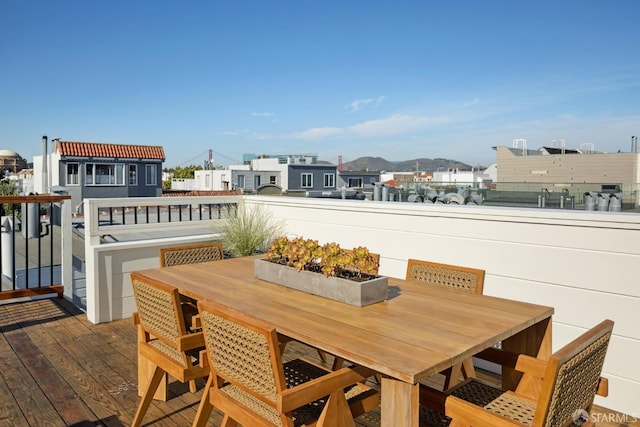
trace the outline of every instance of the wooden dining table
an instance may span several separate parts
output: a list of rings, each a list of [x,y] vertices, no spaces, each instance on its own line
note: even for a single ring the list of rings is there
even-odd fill
[[[551,353],[551,319],[554,308],[488,296],[462,293],[429,286],[422,283],[389,278],[389,296],[386,301],[362,307],[353,306],[291,289],[254,278],[254,256],[202,263],[144,270],[131,273],[132,280],[164,283],[178,288],[180,293],[196,300],[207,299],[250,314],[272,324],[279,333],[355,363],[373,369],[381,374],[381,421],[383,426],[418,426],[419,402],[419,382],[499,342],[503,349],[546,359]],[[502,381],[505,388],[535,392],[540,383],[505,369]]]

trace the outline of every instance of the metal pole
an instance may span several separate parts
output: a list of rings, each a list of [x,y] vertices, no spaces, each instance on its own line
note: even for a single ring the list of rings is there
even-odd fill
[[[47,158],[48,156],[47,143],[48,139],[46,135],[42,137],[42,147],[43,151],[42,164],[42,187],[41,191],[43,194],[49,192],[47,191],[48,183],[48,162]]]

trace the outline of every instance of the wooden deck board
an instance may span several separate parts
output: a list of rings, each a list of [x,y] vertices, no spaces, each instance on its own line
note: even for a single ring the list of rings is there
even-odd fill
[[[37,301],[0,305],[0,418],[0,426],[67,426],[80,427],[103,426],[120,427],[130,425],[139,400],[137,393],[136,330],[130,319],[97,325],[91,324],[83,313],[67,300],[46,299]],[[172,427],[190,425],[195,415],[204,383],[199,382],[199,392],[189,394],[187,386],[174,381],[170,385],[170,399],[166,402],[153,402],[145,417],[145,425]],[[319,362],[316,351],[293,341],[287,348],[285,358],[303,356]],[[371,427],[379,425],[379,413],[373,412],[357,419],[358,427]],[[215,409],[207,426],[219,426],[223,417]],[[603,427],[618,427],[623,425],[615,423],[597,423]],[[640,422],[625,425],[639,427]],[[441,379],[435,376],[433,386]],[[611,412],[598,407],[601,412]]]

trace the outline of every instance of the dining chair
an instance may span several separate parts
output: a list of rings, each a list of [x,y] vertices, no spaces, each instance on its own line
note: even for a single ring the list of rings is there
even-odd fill
[[[303,359],[296,359],[282,363],[277,331],[272,325],[251,316],[210,301],[199,301],[198,305],[202,320],[206,346],[206,350],[201,357],[201,363],[209,368],[211,372],[194,421],[193,427],[205,426],[214,407],[225,415],[220,427],[242,426],[354,426],[353,418],[378,407],[380,394],[362,382],[373,373],[368,369],[361,367],[344,368],[337,371],[331,371]]]
[[[494,348],[483,351],[479,356],[530,375],[538,381],[538,388],[521,391],[505,391],[473,378],[464,381],[444,393],[422,385],[420,389],[420,403],[426,407],[420,413],[425,417],[441,420],[431,425],[469,426],[521,426],[544,427],[582,425],[588,422],[595,395],[608,396],[608,381],[601,374],[614,323],[610,320],[605,320],[580,336],[553,354],[546,361],[524,355],[518,355]]]
[[[138,311],[134,315],[134,322],[138,327],[138,356],[153,365],[153,373],[145,386],[139,380],[139,386],[145,389],[132,423],[134,427],[139,426],[161,381],[167,374],[184,383],[208,376],[209,371],[198,363],[199,353],[205,346],[203,333],[188,333],[184,320],[178,289],[161,283],[154,283],[133,279],[132,283],[134,295]]]
[[[457,290],[456,291],[482,294],[485,274],[484,270],[454,265],[438,263],[414,259],[409,259],[407,265],[406,276],[406,280],[422,282],[430,286],[440,287]],[[464,379],[475,377],[475,371],[472,358],[468,358],[441,373],[445,376],[443,390],[447,389],[453,384],[457,383],[461,377]]]
[[[161,267],[168,267],[187,264],[192,264],[211,261],[215,261],[224,259],[223,248],[222,244],[217,242],[209,242],[207,243],[186,245],[162,248],[159,249],[159,258]],[[199,327],[199,320],[197,314],[197,310],[196,301],[185,296],[181,296],[186,323],[188,328],[196,331]]]
[[[171,247],[159,248],[160,267],[164,267],[220,260],[224,258],[222,243],[214,242],[212,243],[207,243],[187,245]]]

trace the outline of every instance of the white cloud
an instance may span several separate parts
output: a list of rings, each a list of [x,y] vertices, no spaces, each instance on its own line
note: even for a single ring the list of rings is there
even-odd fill
[[[449,121],[443,117],[414,116],[408,115],[395,114],[386,118],[367,121],[353,125],[344,127],[322,127],[310,128],[303,131],[288,133],[285,137],[291,139],[298,139],[308,141],[314,141],[333,138],[340,136],[350,136],[362,138],[367,138],[384,137],[407,134],[426,129],[439,124]]]
[[[358,111],[366,107],[367,106],[371,106],[375,107],[379,105],[384,101],[385,97],[384,96],[380,96],[376,98],[370,98],[355,100],[348,104],[343,107],[346,111],[350,113]]]
[[[372,137],[389,136],[405,134],[428,128],[434,125],[445,123],[447,120],[441,117],[415,116],[396,114],[392,116],[382,119],[368,121],[348,127],[348,132],[360,137]]]
[[[337,136],[344,133],[344,129],[336,127],[319,127],[317,128],[311,128],[307,130],[299,132],[295,132],[288,135],[288,137],[295,139],[310,140],[317,140],[329,138]]]

